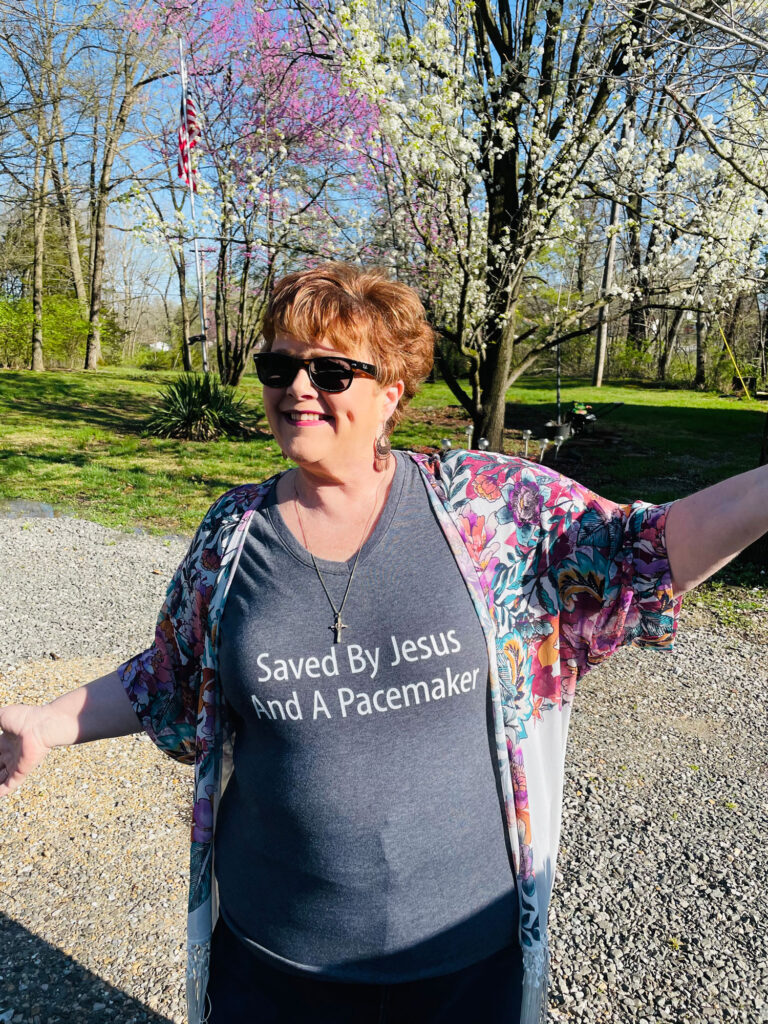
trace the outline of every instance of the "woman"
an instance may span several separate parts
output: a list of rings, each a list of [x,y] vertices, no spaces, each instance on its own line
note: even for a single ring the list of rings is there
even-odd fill
[[[441,459],[391,452],[388,435],[431,364],[433,338],[415,293],[375,272],[334,264],[286,277],[275,287],[256,364],[270,426],[292,468],[261,484],[237,487],[216,502],[205,518],[169,588],[152,647],[108,675],[41,707],[13,706],[0,711],[0,796],[12,791],[52,747],[138,731],[137,720],[167,753],[196,767],[189,914],[188,1000],[191,1021],[431,1022],[537,1022],[546,1003],[547,913],[558,844],[565,741],[575,680],[622,644],[670,646],[680,595],[712,573],[768,528],[768,469],[755,470],[668,506],[616,506],[546,468],[515,458],[457,451]]]

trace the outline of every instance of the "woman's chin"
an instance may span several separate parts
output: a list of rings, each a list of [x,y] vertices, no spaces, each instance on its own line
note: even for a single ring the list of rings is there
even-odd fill
[[[295,437],[285,440],[279,445],[284,456],[299,464],[310,464],[332,458],[332,446],[327,443],[319,443],[318,439],[314,439],[310,437]]]

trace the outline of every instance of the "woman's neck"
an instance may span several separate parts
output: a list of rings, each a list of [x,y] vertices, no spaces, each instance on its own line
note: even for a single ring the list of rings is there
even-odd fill
[[[281,514],[286,524],[299,542],[317,557],[335,561],[344,561],[353,556],[372,533],[385,506],[396,471],[396,459],[391,457],[386,471],[378,472],[371,467],[370,471],[341,480],[331,478],[326,474],[299,467],[283,476],[278,485],[277,498]]]

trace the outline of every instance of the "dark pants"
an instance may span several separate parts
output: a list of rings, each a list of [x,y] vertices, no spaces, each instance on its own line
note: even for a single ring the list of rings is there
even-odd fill
[[[276,969],[246,948],[219,919],[212,941],[211,970],[208,992],[210,1003],[209,1024],[377,1024],[518,1024],[521,998],[521,957],[518,949],[507,949],[457,972],[427,979],[386,985],[354,983],[319,979]]]

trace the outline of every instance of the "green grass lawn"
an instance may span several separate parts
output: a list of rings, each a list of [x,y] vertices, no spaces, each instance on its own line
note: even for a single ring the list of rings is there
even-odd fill
[[[209,504],[223,491],[238,483],[263,479],[286,465],[268,432],[261,402],[261,389],[255,377],[247,377],[240,389],[253,433],[249,439],[199,443],[146,437],[142,429],[169,374],[110,368],[96,373],[0,371],[0,500],[20,498],[50,503],[57,511],[120,528],[142,527],[152,532],[192,534]],[[750,468],[757,463],[767,404],[703,393],[626,384],[593,389],[586,381],[566,381],[562,388],[563,410],[574,400],[590,402],[599,416],[593,432],[565,444],[556,459],[551,448],[544,461],[613,500],[669,500]],[[447,436],[456,447],[465,445],[468,419],[444,383],[424,386],[392,440],[398,448],[436,446]],[[767,576],[758,570],[729,568],[699,594],[705,610],[725,626],[766,619],[768,609]],[[554,381],[531,377],[508,391],[506,452],[523,454],[522,429],[537,430],[556,415]],[[539,446],[531,444],[528,457],[538,458]]]
[[[620,501],[637,499],[662,501],[681,496],[757,465],[768,403],[685,390],[670,390],[638,385],[591,387],[586,382],[570,381],[562,386],[563,410],[574,400],[591,403],[598,418],[592,434],[564,445],[555,466],[608,497]],[[526,419],[555,418],[554,382],[531,379],[509,393],[515,404],[509,415],[516,426],[522,426]]]
[[[0,372],[0,498],[28,498],[46,502],[62,513],[76,515],[116,527],[141,526],[153,531],[191,534],[210,503],[228,487],[272,473],[283,463],[276,445],[266,435],[250,441],[186,442],[145,437],[142,428],[157,401],[160,385],[172,375],[117,371],[30,374],[25,372]],[[249,384],[244,387],[248,414],[257,427],[262,423],[257,388]]]
[[[214,497],[237,483],[262,479],[286,465],[268,431],[262,408],[260,384],[247,376],[240,389],[253,433],[251,439],[202,443],[144,437],[143,426],[158,398],[160,385],[173,375],[125,370],[103,370],[96,373],[77,372],[43,373],[0,371],[0,498],[45,501],[62,513],[73,514],[118,527],[142,526],[153,531],[191,532]],[[556,458],[551,448],[544,460],[613,500],[668,500],[756,465],[766,404],[680,390],[663,390],[632,385],[591,388],[586,382],[568,381],[562,387],[563,410],[573,400],[592,402],[599,418],[592,433],[566,443]],[[396,447],[437,446],[445,436],[456,446],[465,445],[468,419],[443,382],[424,386],[393,439]],[[535,430],[555,415],[554,382],[533,378],[509,390],[507,452],[523,453],[522,429]],[[539,446],[531,442],[529,457],[538,458]]]

